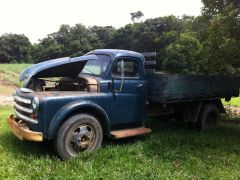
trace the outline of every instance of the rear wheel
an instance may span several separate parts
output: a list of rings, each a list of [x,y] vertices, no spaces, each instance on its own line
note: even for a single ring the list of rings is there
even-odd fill
[[[203,109],[202,109],[200,117],[198,121],[198,125],[199,129],[204,130],[213,129],[217,127],[218,125],[218,124],[220,117],[220,112],[216,105],[212,104],[206,104],[208,105],[204,105]]]
[[[88,114],[79,114],[71,117],[67,120],[63,124],[60,128],[55,139],[55,148],[58,155],[64,160],[66,160],[76,156],[80,153],[90,151],[98,148],[101,146],[103,135],[102,128],[100,124],[97,119],[93,116]]]

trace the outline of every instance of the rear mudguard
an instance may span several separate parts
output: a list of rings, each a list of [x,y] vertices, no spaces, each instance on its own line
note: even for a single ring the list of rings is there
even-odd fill
[[[100,113],[103,118],[100,120],[103,126],[105,134],[108,135],[110,135],[110,124],[108,116],[104,109],[97,104],[91,101],[74,101],[62,107],[56,114],[51,121],[51,122],[48,129],[47,139],[53,139],[62,123],[72,114],[86,108],[90,110],[92,109],[93,110],[96,112]]]

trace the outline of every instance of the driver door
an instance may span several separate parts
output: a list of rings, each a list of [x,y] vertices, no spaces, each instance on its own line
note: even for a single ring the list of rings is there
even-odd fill
[[[111,117],[113,125],[116,125],[130,123],[141,123],[145,117],[147,89],[147,84],[144,78],[144,72],[141,60],[132,58],[128,58],[124,57],[125,58],[119,58],[115,60],[112,68],[113,88],[112,96],[111,101]]]

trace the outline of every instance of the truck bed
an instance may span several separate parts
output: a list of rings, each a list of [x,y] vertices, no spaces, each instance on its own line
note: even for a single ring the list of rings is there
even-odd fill
[[[225,98],[238,97],[239,93],[240,77],[221,76],[215,75],[182,75],[166,74],[162,74],[151,71],[146,73],[149,86],[148,93],[148,100],[151,102],[156,102],[165,104],[166,103],[178,102],[198,100],[204,100],[216,98]]]

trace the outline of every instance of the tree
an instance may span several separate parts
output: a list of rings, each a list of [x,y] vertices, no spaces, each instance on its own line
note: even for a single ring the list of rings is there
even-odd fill
[[[230,10],[226,9],[227,13],[219,14],[213,17],[210,24],[207,34],[207,38],[203,43],[203,61],[202,70],[207,73],[216,74],[236,74],[240,73],[240,54],[239,56],[240,48],[240,19],[236,17],[238,16],[237,10]]]
[[[82,55],[94,49],[98,49],[102,47],[97,34],[90,31],[90,27],[89,29],[84,26],[85,25],[80,24],[76,24],[75,26],[71,28],[70,33],[70,40],[69,46],[71,51],[70,52],[72,56]],[[76,47],[76,43],[78,43],[78,47]]]
[[[94,34],[94,35],[98,37],[98,38],[100,45],[101,48],[111,48],[111,46],[109,46],[110,41],[111,42],[113,35],[116,30],[114,27],[110,26],[103,27],[99,26],[94,26],[89,28],[90,32]]]
[[[62,57],[63,47],[64,46],[60,44],[56,41],[57,40],[50,35],[46,38],[42,39],[38,45],[38,47],[35,47],[35,51],[37,54],[36,62],[39,62],[51,59]],[[37,53],[36,51],[37,49]]]
[[[131,17],[131,19],[133,22],[134,23],[137,21],[135,20],[139,21],[144,15],[141,11],[136,11],[138,12],[134,12],[130,13]]]
[[[206,73],[213,74],[240,74],[240,54],[239,56],[240,47],[240,1],[236,0],[221,0],[217,1],[203,0],[204,5],[203,12],[203,18],[207,26],[203,40],[203,59],[201,67],[202,71]]]
[[[195,74],[199,71],[199,64],[201,49],[202,48],[200,43],[194,35],[195,34],[189,33],[181,33],[179,37],[176,42],[170,44],[166,49],[166,56],[163,62],[163,69],[166,71],[173,73]]]
[[[126,49],[133,50],[132,47],[132,43],[133,43],[132,39],[132,35],[134,30],[134,26],[131,24],[129,24],[124,27],[117,29],[119,30],[114,31],[112,37],[111,41],[110,41],[108,46],[112,48],[122,49]]]
[[[37,62],[49,59],[57,58],[65,56],[79,56],[84,54],[94,49],[98,49],[104,47],[106,43],[108,43],[110,37],[111,27],[96,27],[98,26],[86,28],[83,24],[77,24],[71,28],[69,25],[62,25],[58,31],[48,35],[48,37],[41,40],[38,45],[34,46],[33,51],[35,51],[35,58]]]
[[[236,9],[240,8],[240,1],[238,0],[202,0],[202,2],[204,5],[203,9],[202,10],[203,15],[205,16],[209,16],[210,19],[213,16],[223,12],[227,7],[231,6],[235,9]]]
[[[27,62],[31,62],[31,57],[30,52],[31,44],[29,40],[25,35],[11,34],[5,34],[0,37],[0,63],[5,63],[16,62],[20,63]]]

